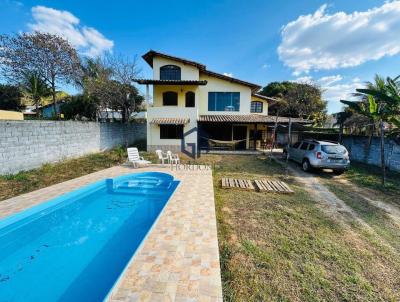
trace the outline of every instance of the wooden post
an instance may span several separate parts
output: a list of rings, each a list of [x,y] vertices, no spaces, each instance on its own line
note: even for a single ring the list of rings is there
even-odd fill
[[[257,136],[256,137],[257,132],[256,134],[257,130],[257,123],[255,123],[254,126],[253,138],[253,142],[254,144],[253,149],[256,150],[256,138]]]
[[[385,142],[384,137],[384,123],[382,119],[380,122],[380,132],[381,138],[380,143],[381,158],[382,176],[382,185],[385,186],[386,178],[386,167],[384,150],[384,146]]]
[[[274,123],[273,133],[271,139],[272,137],[272,141],[270,151],[270,159],[272,159],[273,152],[274,146],[275,148],[276,138],[275,140],[277,128],[278,122],[278,114],[275,119],[275,125]]]
[[[292,126],[292,121],[290,116],[289,119],[288,132],[288,136],[287,153],[286,162],[288,162],[289,156],[289,150],[292,142],[291,138]]]

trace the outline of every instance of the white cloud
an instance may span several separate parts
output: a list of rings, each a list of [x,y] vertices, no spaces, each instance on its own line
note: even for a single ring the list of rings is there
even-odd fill
[[[3,5],[14,6],[18,8],[22,7],[25,5],[22,2],[14,0],[0,0],[0,5]]]
[[[331,109],[331,111],[339,111],[342,106],[339,100],[353,100],[356,98],[351,94],[355,93],[357,88],[361,88],[365,85],[358,77],[354,78],[350,81],[344,82],[342,75],[334,75],[322,77],[318,79],[314,79],[310,76],[306,76],[297,78],[293,81],[300,83],[308,83],[312,82],[320,86],[323,91],[323,99],[328,101],[328,109]]]
[[[264,69],[270,68],[272,66],[269,64],[263,64],[262,67]]]
[[[392,56],[400,53],[400,1],[385,2],[382,6],[359,12],[354,12],[350,14],[339,12],[332,14],[326,12],[327,5],[323,5],[313,14],[303,15],[282,27],[282,41],[278,48],[279,57],[286,65],[294,70],[294,76],[303,73],[307,73],[311,70],[326,70],[356,66],[371,60],[377,60],[385,56]]]
[[[326,76],[319,79],[318,82],[319,82],[321,86],[330,86],[334,83],[341,81],[344,78],[340,75],[334,75],[332,76]]]
[[[228,73],[224,72],[223,75],[230,77],[233,77],[233,73]]]
[[[354,98],[352,94],[355,93],[357,88],[361,88],[365,85],[358,78],[354,78],[349,82],[341,82],[342,78],[340,77],[339,83],[335,82],[324,83],[322,78],[318,81],[321,85],[322,89],[324,90],[323,95],[325,100],[337,102],[344,99],[352,99]]]
[[[111,51],[114,45],[114,42],[104,37],[100,32],[93,28],[80,25],[80,20],[68,11],[62,11],[42,6],[36,6],[32,8],[32,15],[35,22],[28,24],[29,28],[33,31],[47,32],[52,34],[56,34],[66,39],[83,54],[93,57],[101,55],[102,53]]]
[[[310,76],[302,76],[304,77],[299,77],[294,80],[294,82],[301,83],[308,83],[313,81],[313,78]]]

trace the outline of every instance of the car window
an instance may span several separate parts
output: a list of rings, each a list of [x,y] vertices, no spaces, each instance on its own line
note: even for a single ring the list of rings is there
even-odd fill
[[[303,150],[307,150],[309,144],[305,142],[303,142],[300,149]]]
[[[292,148],[298,148],[300,144],[300,142],[296,142],[293,146],[292,144]]]
[[[342,154],[346,153],[346,148],[344,146],[340,145],[321,145],[321,150],[326,153],[329,154]]]
[[[310,144],[308,150],[311,151],[315,149],[315,144]]]

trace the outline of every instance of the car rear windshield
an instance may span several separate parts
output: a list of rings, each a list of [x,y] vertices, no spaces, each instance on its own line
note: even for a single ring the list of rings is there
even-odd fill
[[[338,145],[321,145],[321,150],[326,153],[329,154],[342,154],[346,153],[346,148],[344,146]]]

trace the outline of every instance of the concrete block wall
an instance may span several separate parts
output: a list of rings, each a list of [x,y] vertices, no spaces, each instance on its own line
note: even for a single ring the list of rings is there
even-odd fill
[[[343,143],[349,151],[351,159],[357,161],[362,162],[373,165],[380,166],[381,164],[380,142],[380,138],[376,137],[372,138],[370,147],[368,149],[368,137],[362,137],[350,136],[343,138]],[[391,140],[385,140],[385,154],[386,166],[391,170],[396,171],[400,171],[400,145],[395,142]]]
[[[45,163],[54,162],[69,158],[82,156],[86,154],[107,150],[119,145],[127,144],[132,144],[136,141],[146,139],[146,123],[138,123],[126,125],[115,123],[81,122],[73,121],[0,121],[0,175],[9,174],[13,174],[23,170],[27,170],[39,167]]]

